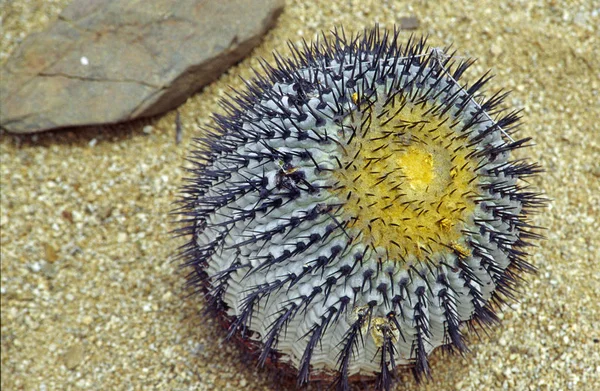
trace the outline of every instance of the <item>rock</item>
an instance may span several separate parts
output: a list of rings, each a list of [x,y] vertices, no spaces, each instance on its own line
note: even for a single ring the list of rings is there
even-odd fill
[[[56,22],[43,32],[29,35],[0,71],[0,127],[15,133],[29,133],[64,127],[111,123],[159,114],[180,105],[193,93],[214,80],[230,66],[239,61],[259,43],[262,36],[273,24],[283,8],[284,0],[258,0],[251,3],[241,0],[95,0],[74,0],[61,14]]]

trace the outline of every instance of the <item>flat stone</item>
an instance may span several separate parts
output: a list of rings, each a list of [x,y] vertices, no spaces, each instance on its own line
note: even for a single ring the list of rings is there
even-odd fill
[[[14,133],[30,133],[65,127],[112,123],[160,114],[181,104],[192,94],[215,79],[229,67],[239,61],[255,47],[283,9],[284,0],[258,0],[250,2],[239,0],[134,0],[75,0],[63,10],[57,21],[45,31],[28,36],[0,71],[0,127]]]

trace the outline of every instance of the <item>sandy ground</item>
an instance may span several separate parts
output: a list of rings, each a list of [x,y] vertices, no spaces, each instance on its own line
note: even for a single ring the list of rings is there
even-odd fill
[[[466,77],[472,80],[490,67],[497,75],[490,84],[491,92],[504,88],[514,90],[507,104],[525,110],[521,136],[532,136],[537,145],[519,154],[540,162],[548,171],[532,182],[554,200],[544,213],[534,217],[535,224],[547,227],[547,239],[530,259],[540,270],[529,278],[522,298],[503,314],[503,326],[470,344],[474,353],[463,358],[435,354],[432,363],[434,380],[418,387],[407,372],[402,374],[397,390],[600,390],[600,126],[600,79],[600,3],[589,0],[443,2],[417,1],[413,2],[363,1],[289,3],[276,28],[269,33],[263,44],[246,59],[179,108],[184,129],[182,144],[175,143],[175,113],[124,125],[52,132],[30,136],[1,135],[1,385],[3,390],[133,390],[156,389],[187,390],[268,390],[277,387],[273,375],[244,360],[237,350],[223,342],[223,335],[212,322],[197,317],[203,305],[198,297],[186,298],[182,286],[184,277],[171,260],[180,242],[170,238],[169,213],[181,182],[183,160],[200,125],[206,123],[229,87],[241,88],[239,76],[251,77],[250,67],[275,49],[287,54],[286,40],[312,39],[319,30],[342,24],[350,32],[377,23],[390,27],[401,17],[416,16],[422,21],[417,33],[429,34],[434,47],[454,42],[460,54],[480,59]],[[26,35],[42,29],[55,18],[68,1],[1,1],[2,28],[0,62],[4,61]]]

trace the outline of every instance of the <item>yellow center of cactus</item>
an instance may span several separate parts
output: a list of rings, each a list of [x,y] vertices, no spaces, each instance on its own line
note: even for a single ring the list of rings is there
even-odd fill
[[[467,137],[460,135],[451,127],[455,125],[450,117],[440,117],[430,103],[416,105],[400,97],[384,105],[383,102],[357,102],[360,108],[347,118],[340,133],[342,157],[339,169],[333,172],[336,182],[333,189],[343,202],[343,218],[349,222],[347,226],[358,240],[377,250],[379,258],[407,262],[414,257],[420,261],[427,260],[429,255],[440,252],[453,253],[462,258],[470,255],[461,240],[461,231],[470,221],[475,204],[472,200],[477,193],[476,168],[478,164]]]

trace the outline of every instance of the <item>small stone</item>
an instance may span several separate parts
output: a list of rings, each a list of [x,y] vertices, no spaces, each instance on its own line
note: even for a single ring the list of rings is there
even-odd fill
[[[80,343],[76,343],[70,347],[67,351],[64,356],[65,364],[66,367],[71,370],[75,368],[80,364],[84,357],[84,348]]]
[[[63,218],[71,223],[73,223],[74,222],[73,217],[73,215],[71,211],[67,210],[63,210],[62,215]]]
[[[579,25],[584,27],[587,22],[588,18],[586,14],[582,12],[579,12],[574,16],[573,21],[574,23]]]
[[[146,125],[148,126],[144,126],[142,130],[144,134],[151,134],[153,130],[153,127],[150,125]]]
[[[117,242],[119,243],[123,243],[127,241],[128,237],[127,233],[123,232],[119,232],[117,236]]]
[[[51,244],[45,242],[44,246],[45,254],[45,258],[48,263],[54,263],[58,258],[58,256],[56,250]]]
[[[100,207],[98,211],[98,216],[103,220],[109,219],[108,218],[112,215],[114,208],[111,206],[102,206],[104,207]]]
[[[417,29],[420,25],[420,22],[418,18],[414,16],[410,16],[412,17],[401,17],[399,21],[400,27],[401,29],[406,30],[413,30]]]
[[[91,316],[87,315],[83,317],[82,322],[84,325],[88,326],[93,322],[93,318]]]
[[[503,51],[501,46],[497,44],[492,44],[491,48],[490,49],[491,54],[495,56],[499,56],[501,55]]]
[[[46,278],[51,279],[55,277],[58,273],[58,268],[56,264],[46,262],[46,263],[43,264],[41,268],[41,272]]]
[[[142,330],[142,331],[134,336],[135,339],[145,339],[147,335],[146,331],[144,330]]]

